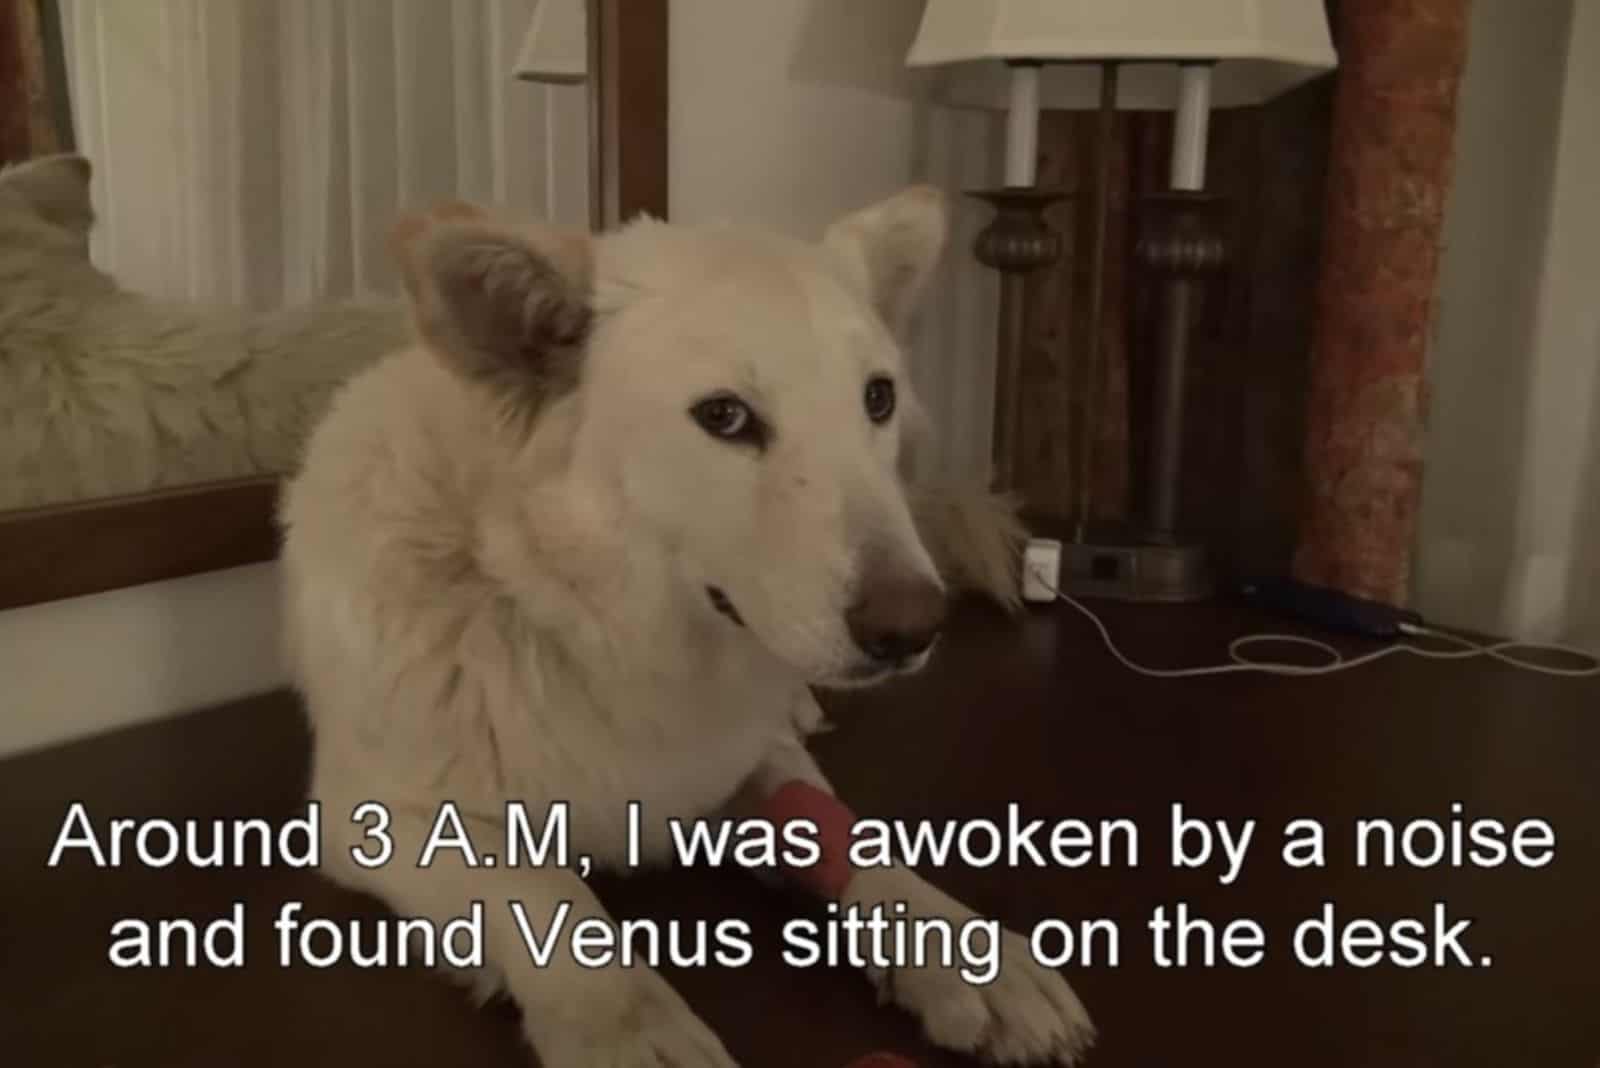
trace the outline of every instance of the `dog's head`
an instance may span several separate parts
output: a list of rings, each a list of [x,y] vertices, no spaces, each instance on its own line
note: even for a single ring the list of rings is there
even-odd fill
[[[686,607],[715,625],[741,629],[817,685],[860,685],[923,665],[945,618],[945,590],[912,519],[900,473],[904,449],[919,417],[897,333],[943,252],[945,203],[938,191],[917,187],[840,220],[815,244],[725,228],[691,229],[646,220],[598,237],[546,228],[504,229],[462,206],[401,225],[399,247],[422,338],[447,365],[525,410],[559,404],[570,414],[569,470],[631,539],[648,538],[664,549],[671,581]]]

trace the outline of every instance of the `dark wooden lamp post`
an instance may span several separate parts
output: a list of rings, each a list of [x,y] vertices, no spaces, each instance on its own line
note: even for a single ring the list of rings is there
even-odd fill
[[[970,193],[995,208],[995,216],[977,238],[973,251],[978,260],[1001,274],[1000,308],[1001,336],[997,362],[992,453],[994,487],[1006,491],[1018,490],[1022,382],[1021,375],[1026,336],[1024,287],[1028,275],[1061,259],[1065,241],[1046,219],[1047,210],[1070,197],[1071,193],[1027,187],[1009,187]]]

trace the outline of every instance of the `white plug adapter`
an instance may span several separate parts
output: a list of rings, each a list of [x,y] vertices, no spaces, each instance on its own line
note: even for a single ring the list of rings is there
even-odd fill
[[[1058,540],[1043,538],[1030,538],[1024,551],[1022,585],[1022,598],[1029,603],[1052,603],[1057,600],[1057,591],[1060,586],[1060,572],[1062,552],[1062,543]]]

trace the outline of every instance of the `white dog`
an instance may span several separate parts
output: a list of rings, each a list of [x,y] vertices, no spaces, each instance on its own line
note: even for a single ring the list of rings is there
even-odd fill
[[[1016,520],[988,494],[916,494],[900,474],[917,414],[895,334],[939,259],[947,233],[942,195],[919,187],[839,221],[817,245],[729,228],[691,229],[644,220],[603,235],[499,226],[462,205],[408,221],[396,233],[421,342],[361,374],[337,395],[284,502],[290,654],[315,728],[313,794],[336,820],[372,799],[391,803],[385,841],[421,843],[440,801],[458,802],[481,842],[504,841],[503,803],[569,804],[573,842],[603,866],[623,864],[627,803],[643,804],[646,855],[666,858],[665,818],[713,817],[736,799],[797,781],[828,789],[802,738],[822,717],[808,687],[864,685],[926,662],[943,618],[947,583],[1015,597]],[[548,1068],[731,1066],[725,1048],[656,972],[640,967],[584,968],[563,955],[536,969],[511,914],[493,904],[517,899],[533,914],[571,901],[575,915],[604,918],[603,905],[569,867],[472,868],[456,857],[367,868],[345,858],[364,833],[353,821],[331,856],[341,880],[379,895],[403,915],[451,919],[477,900],[490,903],[485,938],[492,979],[522,1006],[528,1039]],[[1065,981],[1032,961],[1020,936],[1006,933],[1000,978],[980,987],[941,967],[871,974],[885,996],[918,1016],[933,1041],[1004,1063],[1070,1063],[1091,1040],[1092,1026]],[[861,869],[840,892],[840,905],[906,902],[915,914],[962,919],[973,915],[908,869]]]

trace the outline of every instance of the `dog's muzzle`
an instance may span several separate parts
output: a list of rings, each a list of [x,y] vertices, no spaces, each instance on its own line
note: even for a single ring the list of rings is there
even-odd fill
[[[887,575],[874,578],[864,584],[858,597],[845,616],[852,642],[880,669],[899,670],[915,662],[930,650],[941,632],[946,618],[947,598],[942,587],[925,579]]]

